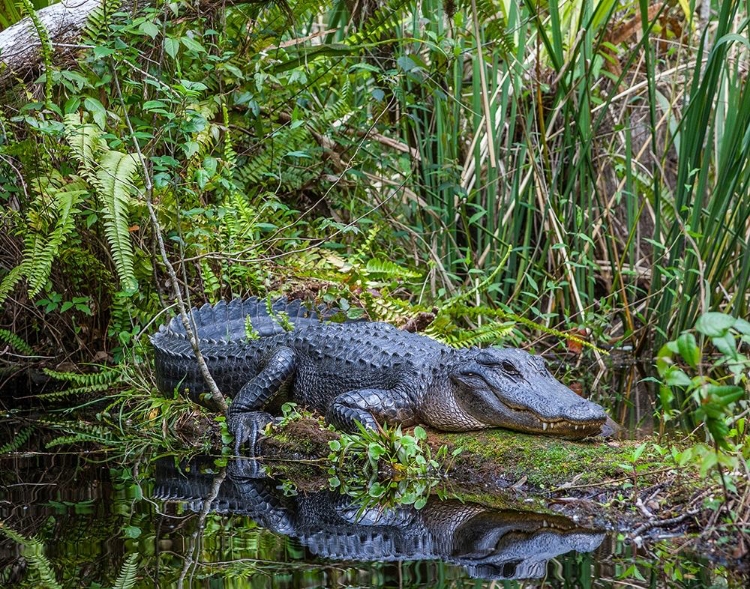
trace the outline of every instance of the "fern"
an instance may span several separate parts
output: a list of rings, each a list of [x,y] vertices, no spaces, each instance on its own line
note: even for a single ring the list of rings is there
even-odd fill
[[[82,443],[88,443],[107,444],[112,442],[113,438],[112,433],[109,429],[79,421],[74,424],[55,424],[59,427],[67,428],[74,427],[82,431],[78,431],[72,434],[58,437],[48,442],[45,447],[48,449],[62,445],[70,445]]]
[[[5,329],[0,329],[0,341],[5,341],[18,351],[27,355],[31,355],[35,352],[25,341],[15,334]]]
[[[374,297],[368,293],[363,293],[363,300],[369,316],[374,319],[380,321],[385,321],[396,325],[400,325],[405,323],[414,316],[420,309],[416,309],[407,302],[385,296]]]
[[[128,555],[128,556],[122,566],[117,579],[112,589],[133,589],[137,580],[138,565],[139,555],[135,553]]]
[[[21,430],[18,434],[15,435],[14,439],[0,447],[0,456],[16,451],[26,443],[34,430],[30,425]]]
[[[36,196],[26,216],[28,230],[24,237],[24,249],[22,262],[8,273],[0,283],[0,304],[4,301],[21,279],[26,278],[28,282],[29,296],[34,297],[39,294],[49,278],[53,262],[66,240],[75,228],[75,215],[81,211],[77,207],[86,191],[79,178],[73,177],[72,181],[67,184],[54,172],[50,177],[37,178],[30,184]]]
[[[191,179],[195,177],[196,171],[201,168],[204,158],[212,152],[222,132],[221,126],[215,123],[208,123],[199,130],[193,134],[190,140],[191,144],[195,146],[195,151],[191,156],[189,160],[186,176]],[[188,111],[198,115],[207,121],[214,119],[218,111],[219,107],[215,100],[211,100],[192,105]]]
[[[86,191],[82,189],[61,189],[53,194],[52,212],[57,218],[54,227],[47,237],[41,232],[32,232],[26,236],[26,254],[24,260],[25,274],[29,282],[29,296],[34,297],[40,292],[46,283],[51,272],[53,262],[66,238],[75,229],[75,215],[81,212],[77,207]]]
[[[105,385],[110,387],[115,384],[121,381],[122,375],[119,370],[107,369],[103,369],[99,372],[87,373],[60,372],[45,368],[43,371],[49,377],[59,381],[72,383],[82,388],[91,387],[97,387]],[[92,392],[96,389],[91,388],[88,392]]]
[[[10,539],[22,546],[22,554],[29,564],[34,574],[38,577],[37,582],[39,587],[50,589],[62,589],[62,587],[58,582],[51,563],[44,554],[44,544],[36,538],[32,537],[28,538],[8,527],[4,520],[0,520],[0,532]]]
[[[382,278],[386,278],[404,280],[420,278],[421,273],[407,269],[389,260],[374,258],[368,260],[364,268],[365,273],[369,276],[374,276]]]
[[[105,232],[122,286],[124,291],[135,291],[138,286],[134,271],[134,250],[129,233],[128,214],[134,183],[139,171],[137,158],[132,154],[127,154],[109,149],[103,140],[101,132],[95,125],[83,122],[79,114],[75,113],[65,116],[66,139],[79,165],[80,172],[96,190],[98,199],[103,211]]]
[[[503,54],[507,56],[516,54],[516,44],[512,32],[508,32],[508,26],[504,8],[502,3],[497,0],[475,0],[478,20],[481,23],[484,30],[484,36],[485,42],[495,42],[501,49]],[[459,0],[458,4],[470,11],[473,3],[469,0]]]
[[[52,105],[52,91],[53,87],[52,72],[53,67],[52,58],[54,51],[47,29],[39,17],[31,0],[19,0],[19,6],[30,19],[36,31],[40,41],[42,57],[45,67],[45,105]]]
[[[113,259],[123,287],[124,291],[135,291],[138,286],[134,271],[134,251],[129,231],[128,216],[128,211],[133,183],[138,174],[138,159],[132,154],[126,154],[116,151],[106,151],[100,161],[100,167],[97,171],[97,177],[100,190],[98,195],[104,210],[105,222],[105,233],[112,249]]]
[[[121,0],[107,0],[89,14],[87,21],[82,34],[82,39],[84,43],[92,45],[99,45],[109,37],[109,30],[112,23],[114,15],[119,11],[121,4]]]
[[[514,327],[514,323],[490,323],[469,330],[456,327],[452,324],[449,324],[453,329],[447,330],[445,325],[441,326],[440,323],[433,322],[424,332],[424,334],[444,343],[454,347],[467,347],[476,346],[484,344],[496,344],[500,342],[510,334]]]
[[[39,394],[34,397],[43,400],[56,400],[67,399],[72,397],[86,395],[97,392],[105,392],[111,390],[113,384],[106,382],[108,383],[94,384],[78,387],[69,388],[62,391],[59,391],[48,393]]]
[[[388,34],[393,35],[394,30],[401,25],[403,19],[402,10],[411,4],[410,0],[392,0],[377,9],[364,25],[361,30],[349,36],[343,43],[353,46],[359,46],[364,45],[370,42],[381,41]]]

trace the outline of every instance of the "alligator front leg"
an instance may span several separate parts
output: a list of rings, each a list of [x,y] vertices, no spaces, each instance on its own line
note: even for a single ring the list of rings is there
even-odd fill
[[[287,388],[295,374],[295,356],[292,349],[285,347],[280,347],[274,351],[265,363],[260,373],[244,386],[235,397],[228,411],[228,426],[235,439],[234,452],[239,455],[240,447],[247,442],[251,457],[256,455],[256,446],[259,433],[273,418],[267,413],[261,410],[281,391]]]
[[[416,421],[412,402],[404,395],[397,391],[381,389],[364,389],[345,393],[336,397],[326,413],[326,421],[338,429],[351,432],[357,432],[356,422],[361,423],[367,429],[376,430],[379,423],[400,424],[406,426],[413,425]]]

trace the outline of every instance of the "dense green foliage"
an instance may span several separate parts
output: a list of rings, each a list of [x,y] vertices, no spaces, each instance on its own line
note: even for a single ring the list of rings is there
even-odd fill
[[[694,14],[682,6],[648,10],[646,4],[613,2],[550,4],[539,13],[533,3],[419,4],[396,0],[349,14],[347,3],[241,4],[198,14],[177,3],[144,8],[132,16],[110,1],[90,18],[76,65],[43,74],[44,100],[5,90],[0,142],[0,197],[9,207],[5,222],[15,235],[0,286],[0,300],[22,302],[26,295],[49,312],[66,313],[69,329],[100,332],[93,349],[108,349],[110,340],[127,345],[173,292],[159,255],[148,207],[153,206],[183,289],[197,301],[280,288],[325,290],[355,301],[369,284],[347,278],[356,262],[378,283],[386,302],[396,290],[430,301],[499,268],[484,299],[547,325],[593,329],[596,339],[616,338],[640,348],[691,326],[703,311],[720,309],[742,315],[747,309],[748,141],[748,92],[742,68],[747,30],[738,2],[725,2],[699,37]]]
[[[703,374],[701,348],[683,334],[709,313],[746,317],[750,290],[750,90],[747,83],[748,7],[738,0],[713,2],[713,13],[697,14],[691,2],[649,4],[646,0],[547,2],[493,0],[352,2],[298,2],[156,3],[124,4],[108,1],[88,19],[74,62],[55,66],[55,47],[36,18],[35,26],[43,42],[41,76],[33,83],[0,87],[0,305],[0,339],[22,355],[31,350],[76,360],[119,361],[129,352],[142,359],[141,338],[179,294],[191,304],[239,296],[279,292],[334,303],[352,317],[365,315],[419,328],[456,346],[519,340],[524,335],[583,333],[598,345],[640,352],[664,348],[698,372],[689,385],[671,364],[660,394],[666,417],[691,412],[721,446],[731,440],[732,414],[745,410],[747,361],[726,361],[717,373]],[[108,411],[126,406],[121,396],[68,441],[114,435],[123,424]],[[161,424],[174,417],[167,406],[181,401],[127,397]],[[744,324],[735,323],[718,337],[703,331],[727,358],[728,335],[737,336],[736,356],[744,358]],[[74,393],[99,393],[111,383],[86,381]]]

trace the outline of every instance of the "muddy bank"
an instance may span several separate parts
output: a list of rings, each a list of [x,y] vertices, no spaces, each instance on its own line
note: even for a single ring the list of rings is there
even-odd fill
[[[747,570],[750,545],[743,535],[741,513],[729,513],[736,508],[748,489],[738,489],[727,501],[721,483],[700,476],[697,467],[676,465],[670,447],[678,451],[686,444],[681,440],[644,441],[614,440],[570,441],[549,437],[527,435],[501,430],[461,433],[448,433],[428,430],[428,443],[434,456],[440,446],[446,445],[450,450],[442,461],[440,491],[451,493],[465,500],[494,507],[535,509],[565,515],[586,526],[620,531],[636,546],[680,534],[679,544],[698,550],[734,568]],[[328,442],[338,437],[337,433],[321,428],[317,420],[305,419],[277,428],[261,441],[265,464],[275,476],[292,481],[303,491],[324,487],[328,480]],[[393,475],[385,467],[382,477]],[[458,448],[462,450],[456,457],[451,451]]]

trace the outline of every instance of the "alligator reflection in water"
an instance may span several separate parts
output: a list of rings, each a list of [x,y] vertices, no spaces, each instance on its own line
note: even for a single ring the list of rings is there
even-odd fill
[[[597,548],[605,537],[604,533],[582,528],[566,517],[521,511],[501,510],[455,500],[442,500],[432,495],[420,511],[409,505],[386,509],[379,506],[363,508],[355,499],[334,491],[321,491],[289,497],[284,495],[273,479],[244,476],[247,460],[231,464],[228,474],[215,475],[201,471],[200,461],[191,463],[189,470],[178,471],[171,459],[157,462],[155,497],[160,500],[184,503],[191,511],[246,515],[268,530],[295,538],[314,555],[336,560],[380,561],[442,560],[463,566],[471,576],[488,579],[531,579],[545,576],[548,560],[571,551],[590,552]]]

